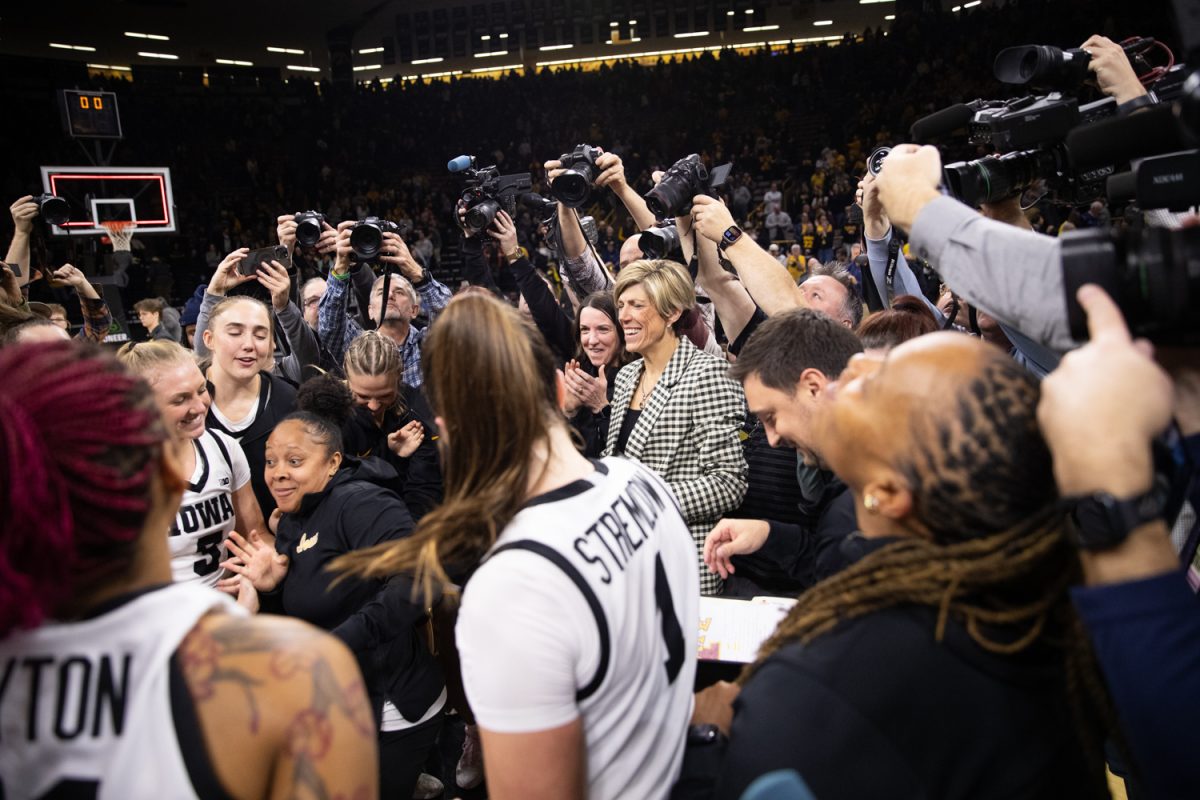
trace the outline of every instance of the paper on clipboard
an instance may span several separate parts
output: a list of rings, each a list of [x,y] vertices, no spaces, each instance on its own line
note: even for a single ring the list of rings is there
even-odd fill
[[[795,598],[757,597],[750,601],[725,598],[701,597],[699,607],[699,636],[698,659],[703,660],[742,663],[749,663],[753,661],[762,642],[771,635],[779,622],[796,602]]]

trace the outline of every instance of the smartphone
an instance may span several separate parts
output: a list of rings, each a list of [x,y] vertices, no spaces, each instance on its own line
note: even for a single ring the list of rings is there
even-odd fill
[[[252,250],[242,259],[237,268],[239,274],[245,276],[251,276],[256,274],[261,264],[272,261],[277,261],[290,271],[291,267],[291,260],[287,248],[281,244],[274,246]]]

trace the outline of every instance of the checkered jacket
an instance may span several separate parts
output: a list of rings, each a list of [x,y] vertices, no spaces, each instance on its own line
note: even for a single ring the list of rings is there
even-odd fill
[[[624,456],[638,461],[658,473],[672,488],[701,555],[705,537],[722,515],[739,506],[747,487],[747,468],[739,435],[747,411],[742,385],[727,376],[727,363],[698,349],[683,336],[661,377],[648,398],[626,444]],[[644,361],[640,359],[625,366],[616,377],[605,455],[612,455],[635,388],[643,373]],[[721,580],[700,563],[701,594],[718,594],[721,588]]]

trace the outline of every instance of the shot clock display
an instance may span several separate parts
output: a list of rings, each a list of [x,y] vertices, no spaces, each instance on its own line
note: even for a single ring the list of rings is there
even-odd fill
[[[63,112],[64,127],[69,135],[76,138],[96,138],[119,139],[123,138],[117,100],[115,93],[100,91],[84,91],[68,89],[61,91],[61,108]]]

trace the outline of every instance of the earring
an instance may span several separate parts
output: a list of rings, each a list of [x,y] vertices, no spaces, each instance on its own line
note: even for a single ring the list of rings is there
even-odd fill
[[[879,506],[879,500],[874,494],[867,494],[864,498],[863,503],[864,507],[868,512],[873,514],[878,512]]]

